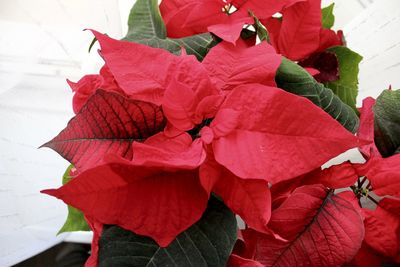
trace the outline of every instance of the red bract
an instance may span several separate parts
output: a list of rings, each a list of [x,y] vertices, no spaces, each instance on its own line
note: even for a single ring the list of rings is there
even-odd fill
[[[364,236],[364,229],[360,212],[348,201],[327,191],[323,186],[317,185],[299,187],[276,209],[272,213],[271,219],[268,225],[274,232],[282,236],[286,241],[278,239],[249,230],[245,238],[246,242],[254,244],[254,259],[266,266],[298,266],[299,262],[307,266],[341,266],[352,259],[360,247]]]
[[[400,173],[398,167],[400,163],[400,155],[395,155],[385,158],[382,157],[374,142],[374,117],[373,108],[375,101],[373,98],[369,97],[363,100],[363,105],[360,111],[360,126],[358,132],[358,137],[371,141],[371,144],[361,147],[361,152],[366,156],[368,161],[366,165],[358,167],[360,174],[367,176],[372,186],[374,193],[383,196],[387,195],[400,196]]]
[[[281,56],[277,54],[274,48],[265,42],[263,42],[258,45],[247,48],[247,45],[242,41],[238,42],[235,46],[226,42],[222,42],[212,49],[205,58],[202,63],[207,70],[212,81],[220,90],[230,90],[239,85],[251,83],[257,83],[272,86],[276,86],[275,81],[275,74],[281,62]]]
[[[172,79],[176,79],[185,84],[194,90],[201,87],[212,87],[207,74],[203,67],[194,56],[188,56],[185,54],[178,56],[172,54],[162,49],[154,48],[139,44],[125,41],[116,40],[92,30],[100,44],[101,50],[100,52],[116,81],[125,94],[131,98],[160,105],[165,90]]]
[[[373,157],[368,163],[367,170],[364,174],[367,176],[370,181],[372,186],[373,192],[381,196],[389,195],[396,196],[400,196],[400,173],[399,169],[400,163],[400,154],[399,154],[386,158]]]
[[[371,157],[371,154],[377,156],[381,156],[375,144],[374,139],[374,114],[372,109],[375,104],[375,100],[371,97],[367,97],[362,101],[362,106],[359,110],[360,114],[360,125],[357,132],[357,136],[362,139],[369,141],[370,143],[361,147],[360,148],[360,152],[364,154],[367,158]]]
[[[236,87],[227,98],[216,117],[225,110],[235,110],[238,117],[224,133],[216,135],[212,144],[216,160],[236,175],[243,178],[262,178],[274,183],[296,177],[320,166],[333,157],[353,147],[358,146],[357,139],[327,114],[306,99],[286,92],[277,88],[254,84]],[[213,120],[210,127],[214,128],[219,125]],[[219,121],[227,120],[231,115],[226,118]]]
[[[301,1],[283,9],[282,13],[283,17],[282,21],[276,18],[269,18],[263,21],[267,28],[270,34],[271,42],[278,52],[292,60],[302,60],[308,57],[315,52],[320,52],[332,46],[342,45],[341,34],[337,35],[331,30],[322,28],[321,17],[321,0],[309,0],[305,1]]]
[[[101,69],[99,75],[86,75],[82,78],[76,83],[72,82],[68,80],[67,81],[71,88],[75,93],[73,99],[73,109],[75,113],[78,113],[79,111],[84,105],[90,96],[95,93],[96,89],[102,89],[108,91],[113,91],[123,93],[123,92],[116,83],[114,78],[105,64]]]
[[[380,201],[375,210],[362,209],[365,217],[364,225],[365,223],[365,239],[361,248],[353,260],[350,266],[363,267],[363,266],[380,267],[384,263],[393,263],[393,261],[400,264],[400,220],[399,216],[400,212],[400,199],[392,198],[385,198]]]
[[[335,81],[339,79],[339,65],[338,60],[335,54],[331,52],[326,51],[322,52],[315,53],[299,63],[298,64],[306,68],[308,67],[311,68],[318,72],[310,73],[317,81],[322,83]]]
[[[231,43],[235,43],[239,37],[242,29],[245,24],[253,24],[253,18],[249,15],[248,11],[253,11],[260,18],[268,18],[277,12],[281,11],[284,6],[288,6],[297,0],[276,1],[272,0],[235,0],[231,1],[215,0],[207,0],[203,1],[191,0],[180,1],[176,0],[163,0],[160,5],[160,10],[166,24],[168,35],[171,37],[182,37],[192,35],[198,33],[211,32],[226,41]]]
[[[328,188],[335,189],[347,187],[353,185],[357,180],[359,176],[356,170],[351,162],[346,162],[341,164],[332,166],[326,169],[318,168],[310,172],[295,178],[277,183],[272,186],[271,192],[274,197],[273,202],[273,207],[277,207],[298,187],[304,185],[322,184]]]
[[[229,259],[229,261],[227,265],[229,267],[265,267],[261,263],[254,260],[249,259],[241,257],[235,254],[232,254]]]
[[[249,226],[262,232],[267,231],[265,227],[269,220],[271,215],[271,197],[268,182],[261,179],[243,179],[238,177],[215,161],[212,154],[211,148],[209,148],[208,155],[206,162],[201,166],[199,171],[201,180],[204,187],[208,187],[223,199],[226,205],[234,212],[240,215]]]
[[[86,104],[74,118],[70,121],[65,129],[54,138],[42,146],[52,148],[69,161],[80,171],[88,169],[103,163],[103,156],[110,153],[130,159],[132,156],[131,146],[134,141],[143,140],[155,134],[163,129],[165,124],[163,114],[161,108],[150,103],[129,99],[117,93],[99,90],[88,100]]]
[[[377,207],[374,211],[364,209],[365,221],[364,221],[366,233],[365,237],[365,241],[369,246],[377,251],[381,254],[387,257],[394,258],[399,255],[400,249],[400,220],[399,216],[400,212],[400,199],[388,198],[384,198],[379,203]]]
[[[98,249],[99,251],[98,245],[101,234],[103,230],[103,225],[94,219],[87,216],[85,218],[93,233],[90,256],[86,262],[84,267],[95,267],[99,264],[97,264],[98,260]]]
[[[162,144],[163,137],[158,137],[158,145],[161,149],[156,151],[152,161],[142,159],[147,156],[141,152],[138,164],[113,156],[108,157],[111,163],[86,170],[61,188],[42,191],[54,196],[83,211],[85,215],[89,216],[104,224],[115,224],[139,234],[149,236],[156,240],[162,246],[166,246],[180,233],[197,221],[205,210],[210,192],[204,189],[200,183],[196,164],[192,162],[197,158],[197,165],[201,165],[205,155],[184,136],[178,136],[175,141],[167,140]],[[180,152],[186,153],[186,157],[179,157]]]

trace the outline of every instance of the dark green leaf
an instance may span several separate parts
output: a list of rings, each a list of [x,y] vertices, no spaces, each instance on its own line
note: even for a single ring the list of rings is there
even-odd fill
[[[91,50],[94,45],[97,41],[98,40],[94,37],[92,41],[89,46],[88,51],[89,54]]]
[[[79,210],[68,205],[68,216],[65,223],[59,231],[58,234],[65,232],[80,231],[90,231],[90,229],[84,218],[84,217],[83,213]],[[67,169],[64,174],[62,179],[62,183],[63,185],[70,181],[72,178],[70,175],[70,171],[73,167],[72,163]]]
[[[330,29],[333,27],[335,20],[335,18],[333,14],[334,4],[333,2],[332,4],[322,9],[322,24],[323,28]]]
[[[339,66],[339,79],[333,82],[329,82],[324,85],[329,88],[345,103],[351,107],[357,112],[356,105],[356,100],[358,92],[358,82],[359,64],[363,57],[348,48],[343,46],[332,47],[326,50],[335,54],[338,60]]]
[[[345,127],[345,128],[354,133],[357,129],[359,124],[359,120],[353,109],[344,103],[329,89],[324,87],[324,85],[317,82],[309,73],[296,63],[282,57],[282,62],[277,72],[276,81],[279,87],[287,91],[307,98],[324,110]]]
[[[158,0],[137,0],[130,13],[128,22],[129,30],[124,40],[135,42],[158,48],[162,48],[176,54],[180,54],[181,50],[181,46],[185,48],[187,53],[194,55],[200,60],[202,60],[212,46],[216,44],[211,34],[205,33],[183,38],[168,38],[165,25],[162,19],[158,6]]]
[[[116,226],[106,226],[99,241],[99,257],[98,262],[100,267],[113,266],[136,266],[140,267],[147,266],[157,267],[172,266],[218,267],[225,266],[231,252],[236,239],[237,226],[234,214],[218,200],[212,197],[210,201],[207,209],[200,220],[178,236],[168,247],[164,248],[159,247],[153,240],[147,237],[140,236]]]
[[[376,145],[383,157],[387,157],[400,152],[400,90],[385,90],[377,99],[374,107],[375,137],[375,141]]]

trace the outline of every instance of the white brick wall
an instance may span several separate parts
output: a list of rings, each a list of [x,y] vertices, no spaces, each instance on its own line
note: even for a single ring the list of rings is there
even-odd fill
[[[83,32],[82,28],[91,27],[115,37],[122,37],[122,32],[119,14],[119,4],[117,0],[56,0],[40,0],[36,1],[24,0],[1,0],[0,5],[0,187],[0,266],[9,266],[33,256],[67,238],[74,241],[91,240],[85,235],[80,234],[72,236],[62,235],[57,237],[56,234],[66,218],[67,209],[64,203],[56,199],[39,193],[41,189],[60,187],[61,177],[68,164],[64,159],[49,149],[45,148],[38,150],[39,146],[52,138],[65,127],[69,119],[73,116],[71,104],[72,93],[65,81],[66,77],[76,80],[86,73],[97,72],[102,59],[96,54],[96,47],[89,55],[87,50],[92,38],[90,32]]]

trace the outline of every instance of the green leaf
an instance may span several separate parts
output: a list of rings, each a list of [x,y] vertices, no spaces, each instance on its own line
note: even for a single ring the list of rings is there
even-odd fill
[[[231,253],[236,240],[237,228],[236,220],[234,214],[220,201],[212,197],[209,202],[208,207],[200,220],[184,232],[177,236],[175,240],[166,248],[161,248],[151,239],[147,237],[137,235],[132,232],[123,229],[117,226],[109,226],[105,227],[99,242],[99,255],[98,262],[99,266],[150,266],[155,267],[160,266],[176,266],[217,267],[226,266],[227,261]]]
[[[211,34],[207,33],[195,35],[183,38],[168,38],[165,25],[162,19],[159,9],[157,0],[137,0],[130,12],[128,23],[129,28],[126,36],[124,40],[143,44],[157,48],[162,48],[176,54],[180,54],[181,50],[181,47],[184,47],[187,53],[194,55],[201,61],[208,52],[210,48],[216,44],[216,43]]]
[[[359,124],[359,120],[356,113],[351,107],[344,103],[328,88],[324,87],[324,85],[319,83],[305,70],[297,64],[283,57],[282,62],[277,72],[276,81],[279,87],[287,91],[307,98],[320,107],[340,123],[348,130],[355,133]]]
[[[400,90],[384,90],[378,98],[377,98],[375,106],[374,105],[375,141],[376,145],[383,157],[387,157],[391,156],[400,152]]]
[[[322,9],[322,24],[323,28],[330,29],[333,27],[335,20],[335,18],[333,14],[334,5],[336,5],[333,2],[332,4]]]
[[[60,230],[59,230],[58,234],[65,232],[80,231],[90,231],[90,228],[87,223],[82,212],[79,210],[75,208],[68,205],[68,215],[66,221]],[[73,167],[72,163],[67,169],[64,174],[62,180],[63,185],[69,182],[73,177],[70,176],[70,171]]]
[[[270,43],[270,39],[268,31],[266,28],[259,20],[252,11],[249,11],[250,17],[251,15],[254,19],[254,26],[256,30],[258,36],[261,42],[262,41],[266,41],[269,43]]]
[[[334,53],[337,57],[339,65],[339,79],[333,82],[329,82],[324,85],[329,88],[345,103],[351,107],[358,113],[356,106],[356,100],[358,93],[358,82],[359,64],[363,57],[346,47],[342,46],[330,47],[327,51]]]

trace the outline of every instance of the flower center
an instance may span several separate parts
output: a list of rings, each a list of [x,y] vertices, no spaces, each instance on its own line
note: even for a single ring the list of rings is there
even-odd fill
[[[235,6],[230,3],[227,3],[227,1],[223,1],[227,4],[224,5],[224,7],[222,7],[222,12],[228,15],[230,15],[237,11],[238,10]]]

